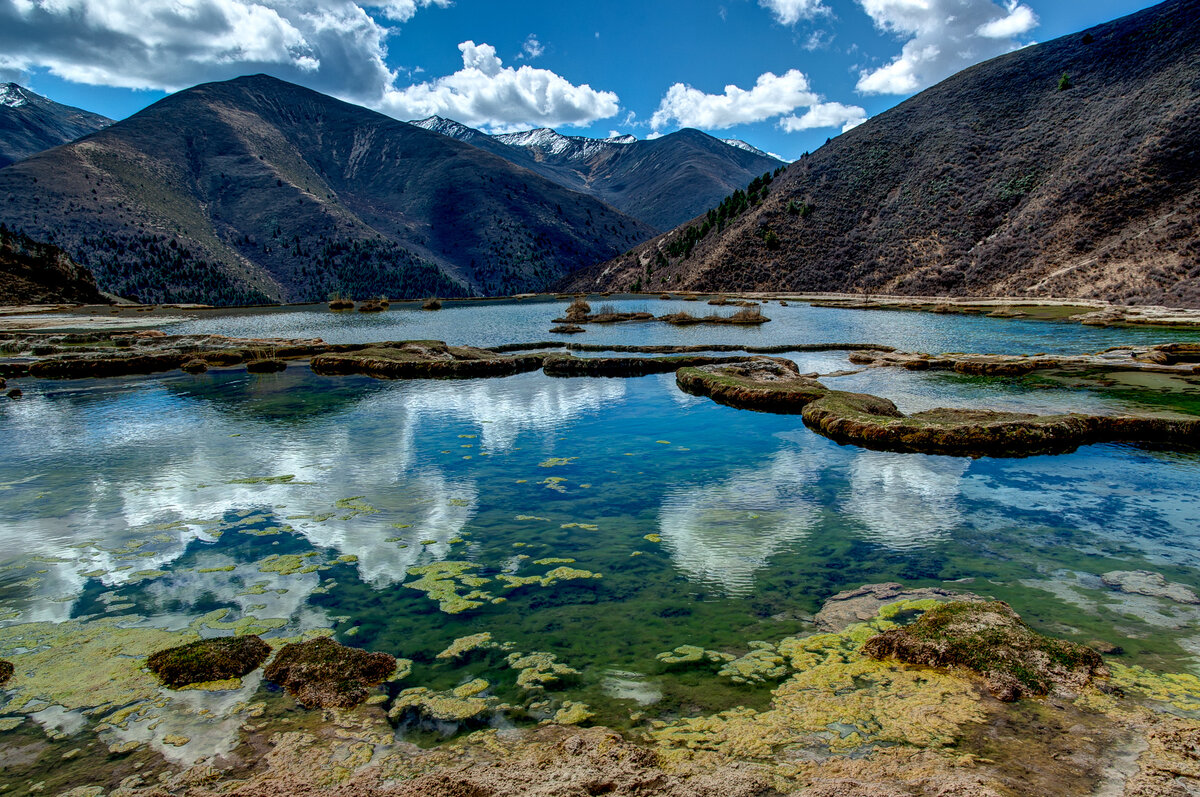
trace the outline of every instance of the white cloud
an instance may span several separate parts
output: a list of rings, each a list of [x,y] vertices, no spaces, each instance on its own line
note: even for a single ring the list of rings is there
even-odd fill
[[[421,9],[450,6],[452,0],[171,0],[0,0],[0,73],[16,77],[42,68],[61,78],[84,84],[173,91],[198,83],[262,72],[405,119],[441,114],[471,125],[494,129],[589,122],[617,114],[617,95],[574,84],[548,70],[504,67],[492,45],[463,42],[464,68],[452,75],[406,87],[396,85],[404,71],[387,66],[387,38],[395,31],[380,19],[404,23]],[[545,49],[533,34],[525,42],[522,55],[534,59]]]
[[[1022,46],[1017,38],[1035,28],[1039,19],[1030,8],[1015,0],[1007,0],[1002,6],[991,0],[858,0],[878,29],[906,38],[901,53],[885,66],[862,72],[857,85],[858,91],[868,94],[907,94],[929,86],[970,65]]]
[[[780,119],[780,127],[786,132],[796,132],[809,129],[840,126],[844,132],[857,126],[866,120],[866,112],[862,107],[850,106],[837,102],[825,102],[813,105],[801,116],[792,115]]]
[[[722,129],[741,124],[756,122],[791,112],[798,107],[817,103],[821,97],[811,91],[807,77],[797,70],[790,70],[780,77],[770,72],[760,75],[752,89],[745,90],[733,85],[726,86],[723,94],[711,95],[681,83],[671,85],[650,122],[651,127],[657,130],[675,121],[681,126],[709,129]]]
[[[516,69],[505,67],[490,44],[467,41],[458,45],[463,57],[463,69],[450,75],[400,89],[387,89],[380,109],[400,119],[424,118],[436,114],[472,126],[500,132],[539,126],[577,125],[615,116],[619,109],[619,98],[614,92],[593,90],[588,84],[575,85],[553,72],[524,65]]]
[[[541,43],[535,34],[530,34],[522,46],[522,51],[517,58],[532,60],[537,58],[544,54],[546,48]]]
[[[769,9],[780,24],[789,25],[795,24],[802,19],[811,19],[819,15],[830,13],[830,9],[819,0],[759,0],[759,5],[764,8]]]

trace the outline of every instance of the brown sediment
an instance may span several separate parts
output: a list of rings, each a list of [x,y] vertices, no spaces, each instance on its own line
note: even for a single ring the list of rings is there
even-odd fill
[[[468,347],[453,347],[439,341],[409,341],[411,342],[374,344],[351,352],[321,354],[312,358],[309,364],[315,374],[330,375],[359,373],[377,378],[390,379],[444,378],[473,378],[510,375],[538,369],[546,356],[539,354],[503,356],[491,350]]]
[[[207,639],[184,645],[159,651],[149,656],[145,665],[167,686],[176,688],[197,683],[217,681],[241,677],[258,668],[270,653],[270,646],[256,635],[247,635]]]
[[[325,636],[304,642],[288,644],[281,648],[263,674],[267,679],[280,685],[301,704],[310,708],[352,708],[367,699],[370,687],[378,685],[391,676],[396,668],[396,659],[388,653],[366,651],[341,645]]]

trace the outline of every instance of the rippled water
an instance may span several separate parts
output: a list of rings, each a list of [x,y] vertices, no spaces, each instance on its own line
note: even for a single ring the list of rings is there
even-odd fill
[[[884,453],[837,445],[806,430],[799,418],[734,410],[680,392],[672,375],[627,379],[554,379],[539,372],[492,380],[383,382],[360,377],[326,378],[296,366],[279,375],[254,376],[238,370],[75,382],[23,381],[24,399],[0,404],[0,627],[116,617],[125,628],[181,629],[213,610],[227,609],[223,622],[268,621],[268,637],[332,627],[343,641],[415,660],[409,684],[445,689],[484,675],[502,697],[515,687],[494,659],[456,665],[434,657],[454,639],[484,630],[522,650],[548,651],[583,674],[561,694],[591,704],[599,721],[620,726],[634,709],[661,716],[763,702],[765,692],[708,676],[667,672],[654,657],[683,643],[743,653],[749,641],[803,632],[823,600],[840,590],[878,581],[961,587],[1004,598],[1041,630],[1081,641],[1101,639],[1124,646],[1131,662],[1198,672],[1197,608],[1110,591],[1097,576],[1111,570],[1151,569],[1200,591],[1200,457],[1119,446],[1092,446],[1064,456],[999,461]],[[1155,337],[1154,333],[975,318],[771,307],[776,320],[757,331],[628,325],[585,336],[621,342],[870,341],[931,350],[1078,351]],[[1192,395],[1140,386],[1098,386],[1046,380],[984,380],[926,373],[873,371],[829,380],[831,386],[889,395],[907,410],[949,405],[1022,409],[1115,411],[1161,407],[1200,413]],[[306,313],[213,317],[186,327],[242,335],[318,335],[328,340],[415,337],[477,343],[535,339],[558,305],[522,305],[364,316]],[[495,601],[452,615],[411,585],[413,567],[443,560],[472,563]],[[178,749],[161,743],[170,722],[136,731],[176,758],[211,754],[227,744],[237,725],[204,724],[188,713],[190,743]],[[543,575],[560,564],[599,574],[507,589],[498,575]],[[86,724],[85,714],[38,704],[39,723],[67,729]],[[238,693],[189,697],[213,710],[252,697],[260,683],[252,678]],[[849,364],[837,353],[799,356],[806,367],[828,372]],[[321,568],[277,568],[287,556],[302,557]]]

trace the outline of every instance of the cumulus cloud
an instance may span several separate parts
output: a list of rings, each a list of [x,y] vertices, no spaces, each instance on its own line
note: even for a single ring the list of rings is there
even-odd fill
[[[760,75],[753,88],[746,90],[734,85],[726,86],[723,94],[708,94],[680,82],[671,86],[651,119],[651,127],[657,130],[676,121],[680,126],[710,129],[722,129],[741,124],[761,121],[790,112],[801,106],[814,104],[820,100],[819,96],[811,91],[807,77],[797,70],[790,70],[782,76],[769,72]]]
[[[518,58],[532,60],[537,58],[544,54],[545,48],[535,34],[530,34],[522,46],[522,50]]]
[[[1038,17],[1029,7],[1016,0],[1007,0],[1003,5],[987,0],[858,0],[878,29],[906,38],[901,53],[885,66],[862,72],[856,88],[865,94],[908,94],[931,85],[970,65],[1022,46],[1017,37],[1029,32],[1038,24]]]
[[[539,126],[577,125],[615,116],[619,109],[619,97],[613,92],[596,90],[587,84],[577,85],[551,71],[524,65],[516,69],[504,65],[490,44],[467,41],[459,45],[463,60],[463,68],[453,74],[400,89],[388,89],[381,109],[398,118],[423,118],[435,114],[496,132]]]
[[[850,106],[837,102],[825,102],[812,105],[802,116],[792,115],[780,119],[780,126],[786,132],[794,132],[817,128],[832,127],[841,127],[843,132],[857,126],[866,120],[866,111],[858,106]]]
[[[387,66],[387,39],[393,32],[387,21],[402,23],[424,8],[449,6],[452,0],[175,0],[170,3],[135,0],[0,0],[0,74],[18,76],[43,68],[64,79],[85,84],[172,91],[198,83],[263,72],[405,119],[441,114],[471,125],[494,129],[589,122],[617,114],[618,96],[573,83],[548,70],[505,67],[490,44],[462,43],[463,70],[442,78],[406,87],[397,84],[400,72]],[[544,46],[532,34],[523,46],[523,57],[536,58]]]
[[[830,13],[830,9],[819,0],[759,0],[759,5],[771,11],[778,22],[785,25],[792,25],[803,19],[810,19],[820,15]]]

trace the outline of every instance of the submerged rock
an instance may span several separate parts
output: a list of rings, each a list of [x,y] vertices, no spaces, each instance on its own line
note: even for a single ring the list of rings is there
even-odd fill
[[[264,672],[267,679],[280,685],[302,705],[311,708],[352,708],[367,699],[369,687],[378,685],[389,678],[396,670],[397,662],[390,654],[346,647],[324,636],[304,642],[288,644],[281,649]]]
[[[549,332],[559,334],[578,334],[586,331],[584,328],[573,324],[563,324],[551,328]]]
[[[209,367],[209,363],[202,359],[193,359],[184,363],[181,367],[184,372],[192,374],[198,374],[206,372]]]
[[[864,654],[877,659],[893,658],[905,663],[942,668],[962,667],[983,675],[985,688],[997,699],[1010,702],[1027,695],[1044,695],[1056,689],[1077,691],[1088,685],[1094,676],[1108,675],[1099,653],[1084,646],[1043,636],[1029,628],[1007,604],[1001,601],[979,602],[955,601],[930,608],[911,625],[886,631],[867,640],[861,649]]]
[[[167,686],[177,688],[193,684],[239,678],[258,668],[270,653],[270,646],[256,635],[248,635],[207,639],[156,652],[147,658],[147,667]]]
[[[900,601],[914,601],[930,599],[948,601],[983,601],[984,599],[969,593],[958,593],[939,588],[907,588],[895,582],[866,585],[838,593],[827,600],[814,618],[817,629],[824,631],[840,632],[851,625],[868,621],[877,616],[883,606]]]
[[[1164,598],[1180,603],[1189,604],[1200,604],[1200,599],[1195,592],[1185,585],[1167,581],[1162,574],[1150,571],[1139,570],[1137,571],[1111,571],[1101,575],[1101,579],[1105,585],[1115,588],[1124,593]]]

